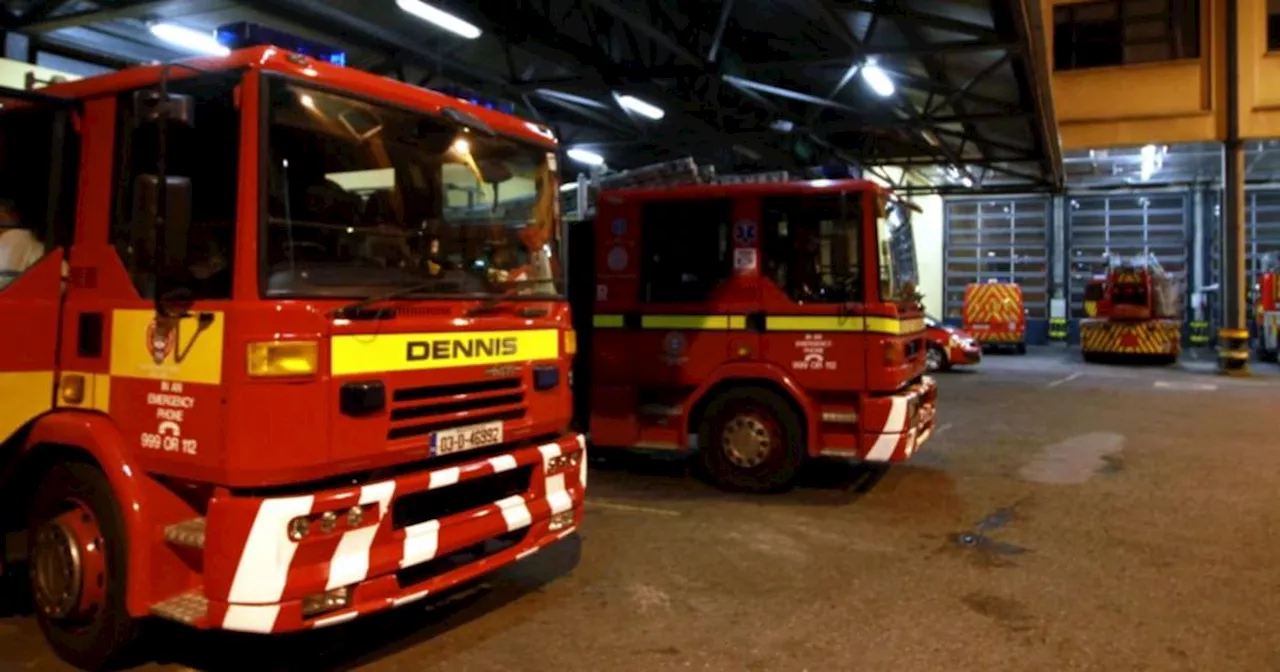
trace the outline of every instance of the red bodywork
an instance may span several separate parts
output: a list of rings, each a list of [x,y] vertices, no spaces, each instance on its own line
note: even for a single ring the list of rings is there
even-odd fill
[[[1257,298],[1255,308],[1257,351],[1261,358],[1274,361],[1280,353],[1280,276],[1280,270],[1276,267],[1274,258],[1268,257],[1267,270],[1259,275]]]
[[[580,520],[586,480],[582,438],[568,431],[572,395],[567,383],[546,391],[534,390],[531,360],[496,371],[486,366],[416,369],[367,362],[361,374],[332,374],[332,339],[355,335],[361,341],[423,333],[555,331],[555,344],[539,363],[567,381],[572,339],[565,301],[493,306],[478,317],[469,316],[482,300],[393,301],[394,318],[367,321],[334,319],[328,313],[350,300],[266,300],[259,298],[260,73],[273,72],[429,115],[447,106],[466,110],[509,137],[555,151],[546,129],[440,94],[268,47],[192,62],[203,70],[245,72],[236,97],[242,115],[233,297],[230,301],[196,301],[191,312],[213,314],[215,329],[203,334],[185,317],[176,331],[177,348],[193,346],[199,375],[182,383],[143,369],[159,339],[145,323],[155,306],[140,296],[108,237],[118,93],[157,84],[161,69],[145,67],[49,87],[44,93],[80,101],[76,124],[81,152],[75,233],[64,303],[60,298],[62,251],[55,251],[0,292],[0,321],[24,327],[0,331],[0,372],[63,387],[56,407],[36,413],[12,435],[0,430],[0,477],[0,493],[13,494],[31,466],[56,445],[99,464],[112,485],[128,536],[127,605],[132,616],[161,615],[202,627],[273,633],[327,625],[423,597],[530,554],[573,531]],[[290,378],[251,378],[245,363],[250,342],[311,341],[319,343],[316,373]],[[438,458],[428,456],[426,427],[466,425],[495,412],[504,419],[505,443],[490,449]],[[386,385],[386,411],[357,418],[339,411],[338,392],[343,383],[374,378]],[[364,519],[294,541],[286,534],[292,518],[331,511],[344,514],[360,505]],[[157,428],[157,405],[184,408],[182,443],[162,450],[146,443]],[[301,614],[303,598],[345,586],[350,605],[311,617]],[[76,337],[86,318],[103,320],[103,343],[88,353]],[[455,562],[454,554],[498,538],[508,547],[483,559]],[[15,390],[0,386],[6,406],[20,392],[48,405],[55,388]],[[65,396],[70,377],[84,382],[84,398]],[[498,374],[511,384],[500,393],[485,390]],[[199,529],[200,544],[190,544],[190,528]],[[431,406],[443,398],[464,406]],[[175,79],[191,73],[174,67]]]
[[[701,409],[715,393],[737,384],[765,384],[783,394],[802,412],[808,454],[891,462],[906,460],[930,437],[934,427],[936,384],[925,374],[923,313],[916,304],[909,307],[880,296],[878,269],[877,209],[886,194],[870,181],[835,181],[699,185],[607,191],[600,194],[594,226],[597,276],[592,336],[590,437],[593,445],[685,450],[697,435]],[[797,303],[761,270],[770,265],[763,243],[762,199],[771,196],[843,193],[857,194],[863,200],[860,251],[862,303]],[[662,235],[680,236],[682,227],[708,225],[700,222],[641,222],[644,205],[708,199],[731,199],[734,225],[751,227],[749,235],[734,235],[732,255],[738,260],[730,277],[716,285],[705,302],[656,304],[640,300],[639,262],[643,227],[661,227]],[[806,344],[813,344],[824,354],[811,366]]]

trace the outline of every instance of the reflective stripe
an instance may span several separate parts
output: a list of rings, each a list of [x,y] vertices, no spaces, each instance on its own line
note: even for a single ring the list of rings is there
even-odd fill
[[[920,318],[901,319],[888,317],[865,316],[766,316],[765,331],[784,332],[824,331],[829,332],[868,332],[895,335],[908,335],[924,331],[924,320]],[[742,330],[747,328],[748,317],[744,315],[644,315],[639,318],[639,329],[691,330]],[[626,320],[622,314],[593,315],[593,326],[597,328],[626,328]]]
[[[698,330],[736,329],[745,328],[746,320],[744,316],[709,315],[646,315],[641,317],[641,328],[648,329],[675,329]]]

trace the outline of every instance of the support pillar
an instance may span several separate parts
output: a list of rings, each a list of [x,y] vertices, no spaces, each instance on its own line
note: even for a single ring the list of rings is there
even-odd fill
[[[1226,40],[1227,136],[1224,149],[1224,184],[1222,252],[1222,326],[1218,332],[1218,373],[1232,375],[1248,375],[1249,353],[1245,281],[1244,162],[1244,150],[1239,131],[1239,17],[1238,0],[1226,0]]]

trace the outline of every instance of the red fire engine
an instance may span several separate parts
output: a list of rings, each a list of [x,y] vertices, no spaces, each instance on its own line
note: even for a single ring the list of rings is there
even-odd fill
[[[208,629],[274,633],[329,626],[423,598],[533,553],[573,532],[579,520],[586,479],[582,437],[572,432],[568,363],[576,347],[561,277],[555,143],[546,128],[432,92],[273,48],[259,47],[185,65],[143,67],[44,89],[43,95],[11,93],[0,115],[0,186],[50,252],[0,288],[0,510],[7,574],[29,579],[39,622],[56,652],[77,665],[96,666],[129,643],[137,619],[154,616]]]
[[[1255,306],[1256,334],[1255,348],[1258,358],[1264,361],[1276,361],[1280,348],[1280,281],[1277,276],[1280,275],[1280,259],[1275,253],[1263,256],[1263,271],[1259,276]]]
[[[710,477],[724,487],[758,491],[781,490],[792,484],[805,460],[820,455],[880,462],[905,461],[927,441],[934,427],[936,387],[926,370],[924,316],[912,289],[900,285],[889,246],[888,193],[866,180],[831,180],[725,184],[710,182],[691,169],[683,185],[601,191],[589,234],[594,240],[593,292],[574,310],[592,312],[590,346],[584,344],[579,387],[587,389],[590,437],[594,446],[677,450],[697,448]],[[575,255],[575,278],[585,262]]]
[[[1084,358],[1091,361],[1109,355],[1154,357],[1171,361],[1176,359],[1181,349],[1181,293],[1170,275],[1166,273],[1152,254],[1128,259],[1113,256],[1109,259],[1100,283],[1096,277],[1088,282],[1085,293],[1085,311],[1088,316],[1080,321],[1080,336]]]

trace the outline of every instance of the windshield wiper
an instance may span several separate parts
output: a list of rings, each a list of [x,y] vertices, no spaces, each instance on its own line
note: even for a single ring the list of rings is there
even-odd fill
[[[374,304],[429,290],[442,291],[458,291],[462,286],[455,282],[432,280],[402,288],[376,296],[360,300],[333,310],[329,316],[333,318],[358,319],[381,319],[384,311],[375,311],[371,314],[364,314],[359,311]]]

